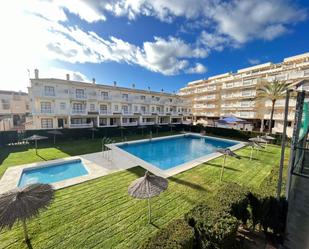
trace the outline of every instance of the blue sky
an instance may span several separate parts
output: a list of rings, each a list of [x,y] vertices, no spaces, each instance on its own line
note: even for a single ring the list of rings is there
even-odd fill
[[[24,90],[28,84],[28,68],[33,77],[33,68],[39,68],[41,77],[57,77],[64,78],[66,73],[70,73],[72,79],[90,81],[94,76],[99,83],[110,84],[115,81],[121,86],[131,86],[134,82],[137,88],[145,89],[149,86],[154,90],[176,91],[191,81],[269,61],[278,63],[284,58],[309,51],[309,1],[265,0],[228,1],[218,0],[124,0],[114,1],[110,0],[94,1],[31,0],[25,1],[12,0],[0,9],[0,28],[3,34],[0,48],[2,75],[1,89]]]

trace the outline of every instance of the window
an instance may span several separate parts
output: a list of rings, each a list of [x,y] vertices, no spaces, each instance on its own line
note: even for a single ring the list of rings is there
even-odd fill
[[[41,102],[41,113],[50,113],[52,112],[51,107],[51,103],[49,102]]]
[[[84,90],[82,89],[76,89],[76,98],[85,98]]]
[[[55,96],[55,94],[54,87],[50,86],[45,86],[44,88],[44,92],[45,96]]]
[[[124,118],[122,119],[123,123],[128,123],[129,121],[129,119],[128,118]]]
[[[73,103],[73,112],[76,113],[83,113],[84,111],[84,109],[82,103]]]
[[[172,98],[169,99],[170,103],[174,100]]]
[[[122,106],[122,112],[124,113],[128,113],[128,106]]]
[[[100,118],[99,121],[99,126],[106,126],[107,124],[107,118]]]
[[[138,106],[134,106],[134,111],[137,112],[138,110]]]
[[[118,105],[115,105],[114,108],[115,111],[118,111]]]
[[[156,97],[156,101],[159,101],[160,99],[160,97]]]
[[[142,95],[140,97],[141,100],[145,100],[146,98],[146,96]]]
[[[54,128],[53,127],[53,120],[50,118],[42,118],[41,121],[41,128],[46,129]]]
[[[106,92],[102,91],[101,93],[101,97],[104,99],[108,99],[108,92]]]
[[[159,112],[160,112],[160,107],[156,107],[156,111]]]
[[[144,113],[146,112],[146,107],[145,106],[141,106],[141,112]]]
[[[107,105],[102,105],[101,103],[100,108],[100,113],[105,114],[107,114]]]
[[[252,84],[252,80],[245,80],[244,82],[243,80],[243,85],[246,86],[251,85]]]
[[[122,99],[127,100],[128,100],[128,94],[122,94]]]
[[[90,104],[90,111],[93,111],[91,112],[95,111],[95,104]]]
[[[66,108],[66,103],[65,102],[61,102],[60,105],[60,110],[65,110]]]
[[[2,109],[6,110],[10,109],[10,103],[8,99],[3,99],[1,100],[2,104]]]

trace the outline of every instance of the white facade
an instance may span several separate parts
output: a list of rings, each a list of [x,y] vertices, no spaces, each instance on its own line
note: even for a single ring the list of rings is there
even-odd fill
[[[263,130],[264,126],[270,117],[271,105],[268,101],[256,101],[257,90],[261,85],[262,82],[270,82],[274,80],[284,81],[288,83],[309,78],[309,52],[301,55],[286,58],[283,62],[276,64],[270,62],[239,70],[235,73],[227,73],[214,76],[205,79],[189,82],[186,87],[180,89],[180,95],[186,97],[192,101],[192,109],[195,121],[206,124],[213,125],[215,120],[223,116],[234,116],[251,121],[255,129]],[[274,121],[274,127],[273,132],[282,132],[284,105],[284,98],[277,101],[275,106]],[[290,104],[289,114],[288,118],[289,122],[287,131],[288,135],[292,133],[294,115],[295,101],[292,96]]]
[[[31,85],[29,88],[30,103],[32,116],[28,120],[27,125],[27,129],[44,129],[67,128],[105,127],[122,126],[129,126],[162,124],[174,124],[191,123],[190,117],[191,111],[190,103],[182,97],[172,94],[156,92],[113,86],[90,83],[71,81],[67,74],[67,80],[39,78],[37,70],[35,79],[31,79]]]
[[[28,96],[26,93],[22,92],[6,91],[0,90],[0,131],[16,130],[20,130],[24,129],[25,117],[29,110],[29,105]]]

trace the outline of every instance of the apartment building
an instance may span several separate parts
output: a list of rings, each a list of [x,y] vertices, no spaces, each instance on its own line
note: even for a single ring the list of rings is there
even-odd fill
[[[270,82],[274,80],[286,81],[287,83],[309,78],[309,53],[305,53],[297,56],[286,58],[280,63],[274,64],[270,62],[242,69],[240,69],[235,73],[230,72],[187,83],[187,86],[181,89],[179,94],[191,100],[194,119],[196,123],[203,123],[207,125],[215,125],[215,121],[224,116],[235,116],[252,122],[254,130],[263,130],[268,128],[271,109],[271,101],[257,101],[256,97],[258,88],[265,82]],[[276,102],[274,115],[273,132],[281,132],[283,127],[283,119],[285,102],[283,98]],[[292,121],[294,117],[295,101],[293,98],[290,102],[288,133],[290,135],[292,131]]]
[[[92,83],[79,82],[70,80],[69,75],[66,75],[66,80],[47,78],[39,78],[39,71],[35,70],[35,78],[30,80],[31,84],[29,91],[31,117],[27,118],[27,129],[77,128],[98,127],[132,126],[143,125],[150,125],[183,124],[191,123],[191,111],[190,102],[182,97],[172,94],[161,92],[155,92],[148,90],[136,90],[134,85],[130,88],[118,87],[115,82],[113,86],[97,84],[94,79]]]
[[[29,105],[28,94],[23,92],[19,92],[9,91],[0,90],[0,131],[16,130],[20,130],[24,129],[25,118],[27,113],[29,112]]]

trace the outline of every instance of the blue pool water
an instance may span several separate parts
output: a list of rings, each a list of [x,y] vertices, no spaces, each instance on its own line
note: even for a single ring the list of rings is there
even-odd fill
[[[21,177],[19,182],[18,187],[22,187],[29,184],[34,183],[52,183],[57,182],[76,177],[88,174],[87,170],[80,160],[75,160],[73,161],[67,162],[59,164],[55,164],[50,166],[32,169],[24,170]]]
[[[225,148],[233,146],[239,143],[235,141],[218,139],[214,138],[197,136],[193,135],[185,135],[183,136],[149,141],[118,145],[118,147],[151,164],[154,165],[163,170],[166,170],[201,157],[210,154],[214,152],[219,148]]]

